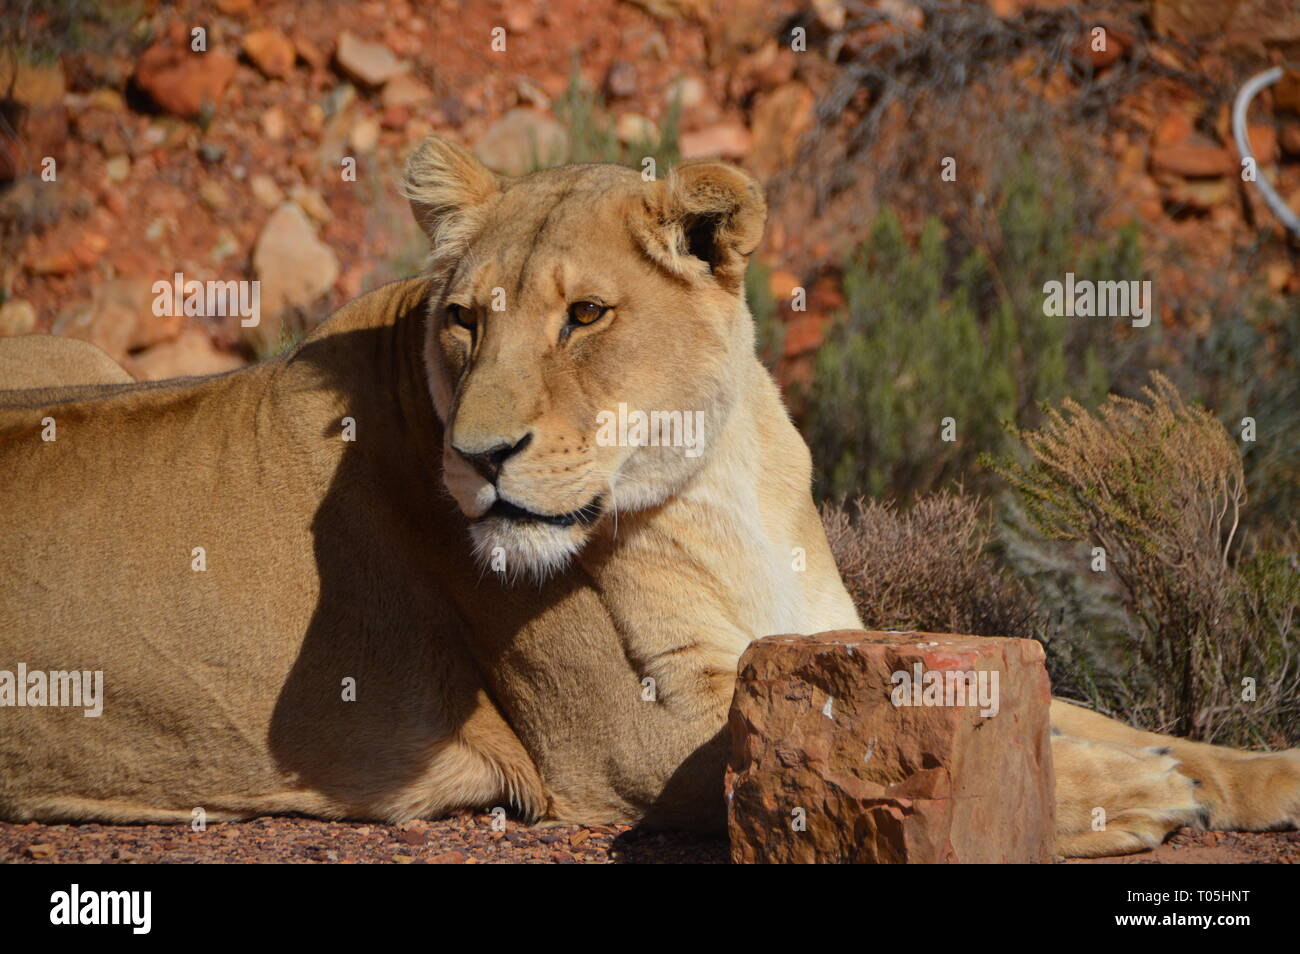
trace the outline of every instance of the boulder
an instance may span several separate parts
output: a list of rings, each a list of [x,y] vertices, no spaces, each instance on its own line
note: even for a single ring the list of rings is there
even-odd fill
[[[1030,640],[952,635],[842,631],[809,636],[772,636],[752,643],[741,658],[729,722],[732,752],[724,783],[733,862],[937,863],[1046,862],[1052,859],[1054,839],[1054,785],[1049,734],[1050,689],[1041,645]]]
[[[279,30],[272,28],[266,28],[251,32],[244,37],[242,47],[244,53],[263,74],[269,78],[285,78],[291,75],[297,54],[293,42]]]
[[[150,280],[141,278],[119,278],[102,282],[96,286],[90,299],[70,306],[60,313],[52,328],[54,334],[81,339],[96,346],[120,363],[124,362],[130,352],[174,339],[180,332],[183,319],[179,316],[154,314],[153,305],[155,298]]]
[[[474,151],[481,161],[496,172],[514,176],[525,174],[536,168],[552,165],[567,160],[569,145],[567,133],[558,123],[538,111],[528,108],[518,107],[510,110],[490,127],[475,145]]]
[[[1210,177],[1235,174],[1237,165],[1232,156],[1227,150],[1215,144],[1194,137],[1179,144],[1154,149],[1151,154],[1151,166],[1153,171],[1171,173],[1190,178]]]
[[[269,218],[257,240],[253,255],[254,272],[260,283],[261,318],[274,330],[274,321],[286,311],[306,308],[331,289],[339,274],[339,261],[334,251],[317,237],[315,227],[299,205],[293,202],[284,202]]]
[[[223,373],[243,366],[243,360],[236,355],[220,351],[214,345],[206,332],[199,328],[192,327],[186,329],[173,341],[156,345],[134,356],[125,363],[138,380],[151,381],[182,377]]]
[[[707,128],[681,134],[680,139],[680,151],[683,159],[719,157],[732,160],[740,160],[747,156],[752,148],[752,138],[750,132],[742,123],[728,122],[714,125]]]
[[[341,70],[356,81],[370,87],[378,87],[404,71],[405,67],[393,52],[384,44],[364,40],[349,31],[344,31],[338,38],[335,54],[335,58]]]
[[[35,330],[36,324],[36,312],[34,306],[28,301],[21,299],[11,299],[0,305],[0,337],[32,334]]]
[[[188,118],[198,118],[205,106],[210,108],[218,104],[237,69],[235,58],[219,50],[195,51],[186,43],[182,32],[154,44],[141,55],[135,73],[136,82],[160,108],[172,114]]]

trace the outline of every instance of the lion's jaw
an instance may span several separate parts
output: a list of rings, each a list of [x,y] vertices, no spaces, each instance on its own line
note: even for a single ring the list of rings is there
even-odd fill
[[[753,327],[741,291],[744,262],[761,226],[762,196],[743,173],[715,163],[688,164],[660,183],[645,183],[633,171],[613,166],[566,167],[507,182],[494,177],[460,148],[437,142],[416,154],[408,170],[408,190],[417,216],[436,243],[425,356],[433,402],[444,425],[443,482],[470,523],[475,552],[483,566],[508,578],[544,579],[563,569],[599,530],[624,513],[658,507],[682,490],[711,461],[711,438],[721,433],[735,404],[742,367],[753,360]],[[594,321],[575,321],[575,302],[602,306]]]

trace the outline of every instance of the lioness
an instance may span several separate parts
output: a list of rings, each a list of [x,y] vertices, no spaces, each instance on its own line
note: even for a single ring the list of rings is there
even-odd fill
[[[212,821],[284,812],[390,821],[508,803],[526,818],[720,828],[725,722],[738,655],[755,636],[860,627],[835,567],[810,492],[810,458],[755,350],[741,279],[766,217],[761,189],[741,171],[717,162],[687,162],[656,183],[615,165],[573,165],[510,180],[493,174],[459,146],[432,138],[409,161],[407,189],[416,217],[433,242],[427,275],[379,289],[347,305],[287,354],[235,373],[150,386],[0,394],[0,460],[5,506],[0,515],[0,666],[104,672],[102,716],[70,708],[0,708],[0,816],[12,819],[181,822],[201,807]],[[1295,824],[1300,806],[1300,755],[1245,753],[1152,736],[1062,702],[1053,709],[1062,855],[1138,851],[1185,822],[1255,829]],[[619,409],[690,414],[704,438],[694,456],[677,447],[598,439],[598,416]],[[1107,830],[1091,831],[1094,805],[1107,809]],[[805,572],[791,572],[792,547],[808,554]]]

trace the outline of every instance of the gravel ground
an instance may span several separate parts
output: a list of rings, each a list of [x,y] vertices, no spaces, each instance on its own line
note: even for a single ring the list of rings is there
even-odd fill
[[[503,830],[492,830],[492,816],[465,812],[435,821],[413,821],[397,826],[291,818],[266,818],[245,822],[214,824],[201,833],[184,826],[49,825],[0,823],[0,863],[396,863],[400,864],[549,863],[727,863],[727,839],[692,834],[648,832],[621,826],[565,826],[529,827],[508,819]],[[1099,863],[1300,863],[1300,832],[1230,833],[1182,829],[1155,851]]]

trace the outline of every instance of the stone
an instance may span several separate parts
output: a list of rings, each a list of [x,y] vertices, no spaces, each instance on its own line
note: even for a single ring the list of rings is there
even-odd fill
[[[812,0],[811,5],[819,23],[828,30],[834,32],[843,29],[847,15],[845,8],[838,0]]]
[[[1051,861],[1054,847],[1054,784],[1049,725],[1050,688],[1041,645],[1031,640],[951,635],[841,631],[809,636],[772,636],[753,642],[741,657],[729,721],[731,749],[725,787],[732,862],[945,863],[1034,863]],[[955,691],[958,676],[967,672],[976,683],[975,705]],[[952,690],[925,689],[933,679]],[[908,683],[921,675],[914,695]]]
[[[98,146],[106,156],[125,155],[134,151],[133,139],[129,125],[119,112],[97,107],[92,107],[84,110],[76,116],[73,125],[77,138],[84,142]]]
[[[1158,34],[1165,35],[1175,35],[1181,38],[1204,37],[1221,32],[1231,14],[1234,3],[1221,0],[1151,0],[1151,22]]]
[[[1185,177],[1210,177],[1234,174],[1236,164],[1231,154],[1220,146],[1193,138],[1179,144],[1153,149],[1151,156],[1151,166],[1153,171],[1173,173]]]
[[[36,324],[36,312],[34,306],[28,301],[21,299],[11,299],[0,306],[0,337],[5,337],[30,334],[34,332]]]
[[[694,77],[687,76],[679,79],[670,84],[665,99],[665,105],[672,106],[675,102],[684,110],[694,109],[703,105],[707,97],[707,92],[702,81]]]
[[[259,125],[264,135],[273,142],[278,142],[284,139],[288,129],[287,118],[281,108],[277,106],[272,106],[265,110],[259,119]]]
[[[351,149],[356,153],[365,154],[373,151],[377,146],[381,130],[379,121],[372,117],[364,117],[355,122],[349,131],[348,140]]]
[[[267,208],[274,208],[280,205],[284,199],[284,193],[270,175],[263,173],[254,173],[249,180],[249,186],[255,200],[261,205]]]
[[[344,31],[338,38],[335,55],[339,67],[353,79],[367,86],[379,87],[406,69],[391,49],[381,43],[363,40],[349,31]]]
[[[1202,212],[1208,211],[1232,200],[1235,194],[1235,181],[1226,177],[1214,177],[1210,178],[1184,179],[1175,180],[1166,188],[1165,199],[1171,204]]]
[[[299,184],[292,187],[290,194],[292,200],[317,223],[324,224],[332,221],[333,215],[328,204],[319,191],[305,185]]]
[[[253,254],[253,267],[256,279],[261,282],[261,311],[263,323],[277,318],[286,310],[305,309],[331,288],[339,275],[339,261],[334,251],[317,237],[315,228],[300,206],[292,202],[284,202],[271,216],[258,237]]]
[[[136,82],[160,108],[175,115],[187,118],[198,118],[205,108],[211,108],[219,104],[238,66],[235,58],[219,50],[193,51],[185,41],[183,30],[173,34],[173,38],[158,41],[140,56],[135,73]]]
[[[813,126],[815,97],[811,89],[801,83],[792,82],[756,99],[752,115],[752,130],[753,150],[747,166],[761,179],[767,179],[794,161],[801,137]]]
[[[239,356],[218,350],[206,332],[200,328],[192,327],[184,330],[174,341],[156,345],[134,356],[125,364],[138,380],[154,381],[180,377],[216,374],[231,371],[243,366],[244,362]]]
[[[126,155],[119,155],[108,159],[105,165],[105,173],[109,181],[117,183],[123,182],[129,177],[131,166],[131,160]]]
[[[30,109],[47,108],[61,104],[66,90],[66,81],[62,64],[57,60],[47,62],[33,61],[18,55],[10,48],[0,48],[0,88],[3,92],[3,97]]]
[[[657,143],[659,139],[659,132],[655,123],[645,116],[635,113],[624,113],[618,117],[615,127],[615,132],[619,141],[624,144],[634,144]]]
[[[522,175],[539,166],[543,167],[564,161],[568,156],[569,142],[567,133],[558,123],[538,111],[521,106],[510,110],[490,127],[474,146],[474,153],[490,168],[505,175]]]
[[[1300,122],[1283,122],[1278,135],[1278,140],[1281,151],[1290,157],[1300,157]]]
[[[169,315],[158,316],[153,313],[154,296],[151,281],[143,278],[121,278],[103,282],[96,286],[90,300],[75,304],[61,313],[54,322],[52,333],[86,341],[98,347],[119,362],[124,362],[130,352],[174,339],[180,330],[182,317]]]
[[[1285,69],[1283,74],[1272,87],[1272,92],[1275,112],[1300,115],[1300,69]]]
[[[1248,142],[1252,153],[1259,165],[1270,165],[1277,162],[1279,158],[1279,145],[1277,131],[1271,124],[1248,124],[1247,131]]]
[[[781,343],[783,356],[793,358],[802,355],[815,353],[824,341],[826,320],[824,315],[813,313],[794,313],[785,324]]]
[[[385,84],[381,93],[381,104],[386,109],[416,106],[429,103],[434,99],[432,90],[425,84],[409,73],[403,73],[395,76]]]
[[[243,39],[242,50],[252,63],[268,78],[285,78],[291,75],[296,58],[296,50],[293,42],[280,31],[274,28],[265,28],[248,33]]]
[[[202,203],[213,210],[221,209],[229,204],[229,196],[217,181],[209,179],[203,182],[199,188],[199,197]]]
[[[718,157],[726,159],[743,159],[752,150],[752,137],[744,125],[739,123],[720,123],[701,130],[680,134],[680,151],[683,159]]]

